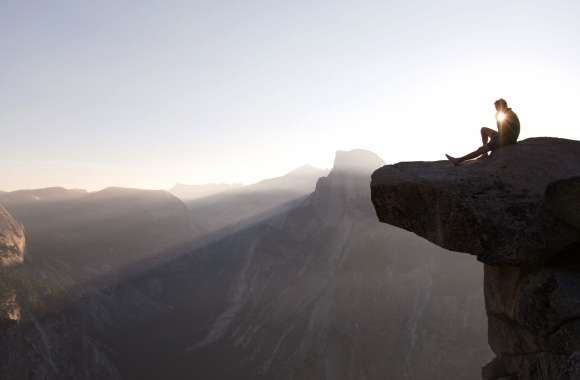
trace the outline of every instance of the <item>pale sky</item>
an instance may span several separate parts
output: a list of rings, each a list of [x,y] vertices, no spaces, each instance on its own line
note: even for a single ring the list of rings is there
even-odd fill
[[[358,148],[371,149],[388,162],[442,159],[444,153],[459,155],[478,147],[480,126],[494,126],[493,100],[504,96],[522,120],[521,138],[546,135],[580,139],[580,1],[275,1],[174,1],[0,0],[0,190],[60,185],[94,190],[113,185],[149,188],[168,188],[175,183],[250,182],[283,174],[303,164],[331,167],[335,151]]]

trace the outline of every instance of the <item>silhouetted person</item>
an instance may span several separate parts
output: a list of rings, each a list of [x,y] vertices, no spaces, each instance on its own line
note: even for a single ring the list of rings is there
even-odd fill
[[[520,123],[518,117],[512,109],[508,107],[506,100],[500,98],[494,103],[497,113],[496,112],[497,127],[498,131],[484,127],[481,129],[482,145],[479,149],[460,158],[456,158],[446,155],[446,156],[454,165],[458,165],[467,160],[487,157],[490,151],[494,151],[505,145],[516,144],[520,131]]]

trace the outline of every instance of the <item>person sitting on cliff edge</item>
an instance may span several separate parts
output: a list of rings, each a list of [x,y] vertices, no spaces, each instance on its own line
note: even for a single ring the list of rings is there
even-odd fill
[[[456,158],[446,154],[447,159],[455,165],[458,165],[467,160],[478,158],[487,158],[490,151],[492,152],[504,146],[516,143],[520,132],[520,123],[517,115],[510,107],[509,109],[505,99],[501,98],[494,102],[497,113],[496,112],[497,127],[498,131],[484,127],[481,130],[481,136],[483,145],[477,150],[462,157]]]

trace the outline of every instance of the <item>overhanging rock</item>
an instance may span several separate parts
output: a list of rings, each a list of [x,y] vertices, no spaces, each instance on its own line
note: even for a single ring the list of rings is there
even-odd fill
[[[456,167],[446,161],[401,163],[382,167],[372,174],[371,197],[379,220],[411,231],[444,248],[475,255],[485,264],[484,284],[490,345],[497,357],[482,370],[485,380],[505,379],[532,380],[548,379],[563,380],[579,379],[580,373],[580,226],[580,142],[554,138],[534,138],[500,149],[488,159],[475,161]]]

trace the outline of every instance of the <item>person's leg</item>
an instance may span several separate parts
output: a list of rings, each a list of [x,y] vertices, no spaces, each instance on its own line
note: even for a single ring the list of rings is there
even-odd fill
[[[480,132],[481,133],[482,145],[484,147],[488,146],[489,143],[497,136],[497,132],[496,131],[489,128],[483,127]],[[486,150],[486,152],[482,154],[482,158],[486,158],[488,157],[488,153]]]
[[[494,130],[489,128],[484,127],[480,129],[482,130],[481,131],[482,145],[484,146],[488,144],[488,141],[492,139],[498,133]]]
[[[453,163],[454,165],[458,165],[465,161],[477,158],[481,156],[483,158],[488,157],[488,153],[496,148],[498,143],[498,133],[494,130],[485,127],[481,129],[481,133],[482,141],[483,145],[476,150],[462,157],[457,158],[450,156],[446,154],[447,159]]]
[[[454,165],[458,165],[465,161],[477,158],[478,157],[486,154],[492,149],[486,144],[478,149],[462,157],[457,158],[450,156],[446,154],[447,159],[453,163]]]

